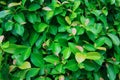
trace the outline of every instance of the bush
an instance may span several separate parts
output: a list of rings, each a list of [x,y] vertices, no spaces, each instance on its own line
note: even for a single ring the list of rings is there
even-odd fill
[[[1,0],[0,3],[0,36],[0,80],[120,80],[120,0]]]

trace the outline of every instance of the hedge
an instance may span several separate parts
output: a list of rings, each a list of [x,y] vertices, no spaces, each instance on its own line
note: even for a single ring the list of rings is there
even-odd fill
[[[120,80],[120,0],[0,0],[0,80]]]

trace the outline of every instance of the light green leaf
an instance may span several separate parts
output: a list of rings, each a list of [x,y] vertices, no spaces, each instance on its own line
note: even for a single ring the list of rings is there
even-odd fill
[[[71,52],[70,48],[66,47],[68,48],[64,48],[63,52],[62,50],[63,56],[64,59],[68,59],[70,57],[71,53]]]
[[[27,61],[22,64],[23,65],[17,66],[21,69],[26,69],[31,68],[31,64]]]
[[[71,20],[70,20],[69,16],[66,16],[65,18],[66,22],[70,25],[71,24]]]
[[[82,53],[76,53],[75,56],[75,58],[78,63],[82,63],[86,58],[86,54]]]
[[[73,7],[73,11],[75,11],[78,7],[79,9],[79,7],[81,3],[81,2],[76,0],[74,3]]]
[[[47,62],[51,63],[55,65],[59,63],[60,62],[58,57],[54,55],[49,55],[47,56],[43,59]]]
[[[101,57],[100,53],[96,52],[88,52],[86,55],[86,59],[97,60],[99,60]]]

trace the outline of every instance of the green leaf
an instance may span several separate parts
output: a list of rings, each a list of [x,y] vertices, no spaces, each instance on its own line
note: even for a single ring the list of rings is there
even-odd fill
[[[12,30],[13,26],[13,22],[11,21],[9,21],[5,23],[5,30],[8,31]]]
[[[31,53],[31,55],[30,59],[33,64],[37,67],[43,68],[44,66],[44,61],[42,55],[39,53]]]
[[[23,53],[29,48],[26,46],[22,45],[10,44],[9,43],[9,47],[5,48],[3,48],[3,52],[4,51],[8,53],[15,54]]]
[[[37,15],[34,13],[29,14],[27,15],[28,21],[34,24],[36,21],[37,23]]]
[[[112,48],[112,42],[108,37],[104,37],[105,39],[105,44],[108,45],[109,48]]]
[[[26,78],[29,79],[32,77],[34,77],[39,73],[40,69],[38,68],[31,68],[26,75]]]
[[[36,32],[42,32],[49,26],[47,24],[43,23],[35,23],[33,27]]]
[[[95,51],[96,50],[92,44],[85,44],[83,47],[88,51]]]
[[[69,42],[68,44],[71,51],[71,52],[75,54],[75,53],[80,52],[77,48],[76,46],[78,46],[76,44]]]
[[[55,65],[59,63],[60,62],[58,57],[54,55],[49,55],[47,56],[43,59],[47,62],[51,63]]]
[[[67,48],[64,48],[63,52],[62,50],[63,56],[64,59],[68,59],[70,57],[71,53],[71,51],[69,47],[65,47]]]
[[[54,11],[47,11],[45,16],[45,20],[48,24],[50,21],[50,20],[54,15]]]
[[[24,27],[21,25],[17,23],[16,22],[14,29],[15,33],[16,33],[21,36],[23,36],[24,31]]]
[[[75,56],[75,58],[78,63],[82,63],[86,58],[86,54],[82,53],[76,53]]]
[[[29,11],[35,11],[39,9],[40,9],[40,5],[38,4],[32,3],[34,4],[31,4],[28,8]]]
[[[65,70],[66,69],[73,71],[77,71],[78,70],[78,66],[76,61],[74,60],[69,60],[65,66]]]
[[[26,60],[28,57],[29,59],[29,57],[31,53],[31,48],[29,48],[31,47],[27,48],[25,52],[23,52],[25,53],[21,55],[23,55],[23,59]]]
[[[53,43],[52,46],[52,50],[54,54],[58,56],[59,52],[60,54],[61,48],[61,47],[59,43]]]
[[[108,33],[108,35],[111,39],[114,45],[119,46],[120,44],[120,39],[114,34]]]
[[[116,76],[115,69],[114,70],[114,65],[110,64],[106,64],[107,70],[107,72],[109,80],[115,80]]]
[[[15,21],[16,21],[20,24],[25,24],[26,22],[25,23],[25,18],[23,13],[17,13],[19,14],[15,14],[14,17]]]
[[[35,42],[36,42],[39,37],[39,34],[33,30],[31,34],[30,33],[29,42],[31,46],[33,46]]]
[[[81,2],[76,0],[74,3],[73,7],[73,11],[75,11],[78,7],[79,9],[79,7],[81,3]]]
[[[23,65],[17,66],[21,69],[26,69],[31,68],[31,64],[27,61],[22,64]]]
[[[56,35],[57,33],[57,27],[53,25],[51,25],[49,29],[49,31],[51,34]]]
[[[0,18],[4,18],[6,16],[11,13],[10,10],[2,10],[4,11],[0,11]]]
[[[46,37],[46,33],[47,32],[43,33],[43,35],[39,37],[35,44],[37,48],[41,48],[41,47],[43,43],[46,39],[47,35]]]
[[[99,60],[101,57],[100,53],[96,52],[88,52],[86,55],[86,59],[97,60]]]
[[[104,37],[100,37],[100,38],[96,40],[94,45],[95,47],[99,47],[103,45],[105,42],[105,38]]]

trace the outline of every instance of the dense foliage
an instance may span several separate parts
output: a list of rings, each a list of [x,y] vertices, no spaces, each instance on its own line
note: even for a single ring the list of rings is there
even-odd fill
[[[120,80],[120,0],[0,0],[0,80]]]

